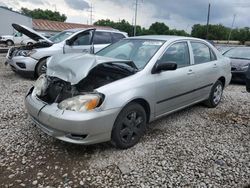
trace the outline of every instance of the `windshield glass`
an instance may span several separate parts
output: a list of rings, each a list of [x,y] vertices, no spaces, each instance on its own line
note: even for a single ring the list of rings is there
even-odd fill
[[[250,48],[242,48],[238,47],[240,48],[234,48],[228,51],[224,54],[226,57],[234,58],[245,59],[250,59]]]
[[[159,49],[163,44],[165,41],[156,40],[140,39],[126,39],[118,42],[105,48],[97,53],[96,54],[96,55],[114,58],[133,61],[136,66],[139,70],[142,70],[153,56]]]
[[[64,31],[62,32],[61,32],[49,38],[49,40],[50,40],[55,43],[58,43],[64,40],[70,36],[75,32],[71,31]]]

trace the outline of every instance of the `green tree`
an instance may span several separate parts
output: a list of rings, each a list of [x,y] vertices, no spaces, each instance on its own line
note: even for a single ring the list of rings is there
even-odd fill
[[[43,19],[47,20],[56,21],[64,22],[67,18],[65,14],[61,14],[60,12],[48,10],[49,9],[44,10],[40,9],[41,8],[32,10],[25,8],[21,8],[21,13],[27,16],[31,17],[35,19]]]
[[[149,28],[149,33],[151,34],[155,34],[162,35],[169,34],[169,27],[163,23],[157,22],[156,22],[152,24],[151,25]]]
[[[110,19],[105,19],[107,20],[101,19],[103,20],[98,20],[98,21],[94,23],[94,25],[99,26],[108,26],[128,33],[129,36],[133,36],[133,27],[130,23],[125,20],[124,19],[118,22],[111,21]],[[140,32],[141,28],[140,26],[137,26],[137,31]]]

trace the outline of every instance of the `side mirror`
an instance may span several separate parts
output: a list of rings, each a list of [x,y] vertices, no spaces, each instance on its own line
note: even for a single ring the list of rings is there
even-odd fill
[[[70,41],[69,39],[65,41],[65,44],[69,46],[73,45],[72,44],[71,39]]]
[[[177,68],[177,64],[174,62],[157,62],[152,71],[152,74],[161,73],[159,72],[165,71],[176,70]]]

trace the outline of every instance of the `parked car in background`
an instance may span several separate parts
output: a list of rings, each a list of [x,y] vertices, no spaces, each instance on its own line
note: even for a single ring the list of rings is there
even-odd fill
[[[231,67],[232,77],[232,81],[236,81],[245,83],[246,79],[246,72],[250,63],[250,47],[236,47],[224,52],[224,54],[223,55],[230,58],[231,60]]]
[[[25,26],[16,24],[12,24],[15,29],[20,32],[28,36],[38,42],[34,44],[21,47],[14,47],[9,50],[7,56],[7,63],[11,66],[12,70],[25,76],[38,76],[46,72],[46,64],[47,58],[52,56],[56,54],[75,53],[93,53],[97,52],[110,44],[118,41],[123,38],[127,37],[126,33],[115,30],[103,30],[91,28],[87,29],[72,29],[61,32],[52,37],[48,39],[35,31]]]
[[[22,41],[27,40],[28,40],[32,43],[36,42],[35,41],[31,39],[27,36],[19,32],[17,32],[13,35],[4,35],[0,36],[0,43],[3,44],[8,45],[6,46],[20,45]]]
[[[22,40],[20,44],[22,45],[26,45],[24,46],[28,45],[32,45],[37,42],[35,41],[30,38]],[[45,33],[40,33],[40,34],[48,39],[51,37],[52,37],[52,36]]]
[[[143,135],[147,123],[163,116],[199,102],[205,102],[208,107],[216,107],[220,102],[224,88],[228,85],[231,79],[231,72],[230,60],[222,55],[210,44],[203,40],[194,38],[170,36],[143,36],[124,39],[103,49],[95,54],[68,54],[52,56],[47,62],[48,68],[46,74],[41,75],[33,87],[29,90],[25,100],[27,110],[34,122],[47,134],[64,141],[80,144],[92,144],[101,142],[110,141],[117,147],[123,149],[131,147],[137,143]]]
[[[250,91],[250,66],[249,64],[248,69],[246,73],[246,88],[249,93]]]

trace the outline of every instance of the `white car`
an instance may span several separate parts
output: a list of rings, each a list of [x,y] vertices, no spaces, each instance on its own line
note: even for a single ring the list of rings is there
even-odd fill
[[[0,43],[4,44],[8,46],[18,45],[22,43],[22,41],[28,41],[27,45],[28,44],[31,44],[36,42],[25,35],[19,32],[17,32],[13,35],[4,35],[0,36]]]
[[[11,25],[18,31],[28,36],[34,40],[38,42],[34,44],[21,47],[13,47],[8,51],[6,64],[8,64],[11,66],[12,70],[25,76],[31,77],[38,76],[46,72],[46,60],[50,57],[57,54],[76,53],[95,53],[112,43],[119,41],[119,40],[127,37],[127,33],[112,29],[108,30],[91,28],[88,29],[84,28],[85,29],[80,28],[67,30],[63,31],[52,37],[48,39],[39,33],[25,26],[16,24]]]

